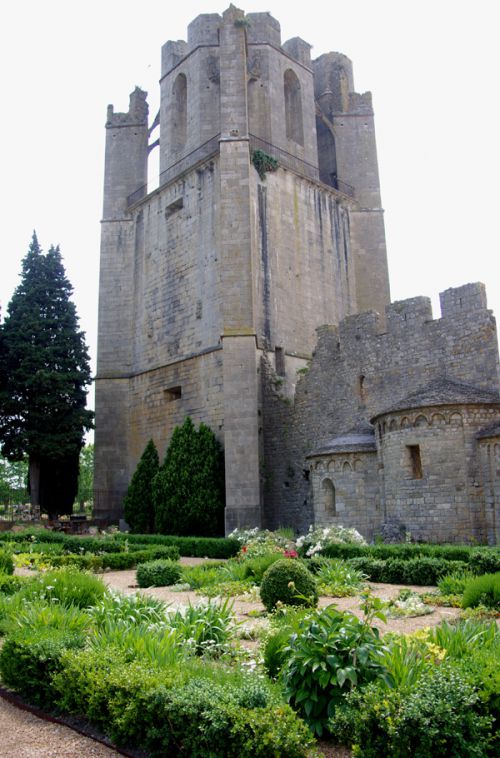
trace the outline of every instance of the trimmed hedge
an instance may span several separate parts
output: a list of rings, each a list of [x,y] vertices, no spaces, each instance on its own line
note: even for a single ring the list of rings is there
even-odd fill
[[[496,571],[495,566],[500,566],[500,548],[492,547],[477,547],[460,545],[412,544],[380,544],[374,545],[336,544],[330,543],[321,550],[321,555],[334,558],[349,559],[359,557],[368,557],[381,560],[397,559],[408,560],[424,557],[439,559],[449,561],[462,561],[471,564],[471,569],[479,573],[483,572],[485,567],[489,571]]]
[[[120,553],[126,550],[125,543],[128,543],[128,551],[134,550],[137,544],[142,550],[153,545],[174,546],[179,550],[180,555],[192,557],[225,558],[234,557],[239,552],[240,544],[236,539],[230,538],[195,537],[179,537],[172,535],[145,535],[119,534],[106,538],[81,537],[40,529],[34,529],[16,533],[0,533],[0,542],[14,543],[27,542],[33,537],[40,543],[61,543],[68,552]]]
[[[376,582],[399,584],[420,585],[436,585],[439,579],[452,572],[463,572],[468,568],[468,564],[462,561],[425,557],[414,558],[409,560],[395,558],[387,560],[378,559],[370,557],[356,557],[348,561],[351,565],[365,574],[369,580]]]
[[[159,587],[172,585],[177,583],[180,579],[182,572],[180,564],[170,560],[157,560],[143,563],[138,566],[136,574],[138,587],[144,588],[154,586]]]
[[[54,691],[52,685],[52,677],[61,667],[61,657],[65,650],[84,647],[85,637],[81,633],[62,631],[49,626],[44,630],[25,627],[5,639],[0,654],[0,672],[3,684],[13,689],[27,699],[30,703],[43,708],[50,708],[54,703]]]
[[[222,558],[230,558],[236,556],[240,549],[240,544],[236,539],[230,538],[192,537],[180,537],[172,535],[141,535],[121,534],[114,537],[117,543],[127,541],[131,550],[136,543],[143,545],[157,545],[176,546],[181,556],[193,557]]]

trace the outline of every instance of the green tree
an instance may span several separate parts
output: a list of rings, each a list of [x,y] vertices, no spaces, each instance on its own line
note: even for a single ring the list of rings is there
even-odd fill
[[[125,519],[132,532],[141,534],[153,532],[154,528],[154,515],[152,489],[153,481],[159,470],[159,457],[154,442],[150,439],[144,451],[131,480],[124,502],[124,513]]]
[[[51,247],[44,256],[34,232],[29,250],[22,263],[21,283],[15,291],[7,309],[8,313],[0,330],[0,365],[0,440],[3,454],[11,461],[21,460],[27,454],[29,461],[29,479],[31,504],[40,506],[50,517],[71,512],[77,489],[79,456],[85,430],[92,428],[93,413],[86,409],[86,387],[91,381],[89,360],[83,332],[79,330],[76,309],[70,299],[72,288],[66,276],[58,247]]]
[[[25,503],[27,500],[27,489],[28,463],[26,458],[20,461],[12,462],[0,455],[0,503],[5,505]]]
[[[159,533],[196,536],[210,536],[224,534],[224,469],[222,449],[213,432],[202,422],[197,430],[188,416],[183,425],[175,428],[164,461],[153,483],[153,499],[155,510],[155,528]]]
[[[80,450],[79,469],[78,484],[77,501],[81,510],[83,510],[86,503],[91,503],[93,499],[93,478],[94,456],[94,444],[87,444]]]

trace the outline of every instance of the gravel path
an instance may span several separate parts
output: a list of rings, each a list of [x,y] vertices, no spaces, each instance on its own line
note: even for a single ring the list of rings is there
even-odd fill
[[[65,726],[43,720],[24,710],[19,709],[0,697],[0,758],[94,758],[115,758],[119,753],[89,738],[82,736]],[[421,617],[407,619],[389,620],[387,625],[380,623],[381,631],[398,631],[411,632],[421,627],[438,625],[444,618],[449,620],[458,616],[458,609],[446,608],[436,608],[432,614]],[[140,592],[162,599],[174,607],[199,602],[203,599],[193,592],[172,592],[167,588],[151,588]],[[122,592],[129,593],[138,591],[135,581],[135,571],[106,572],[102,576],[107,585]],[[236,599],[234,605],[234,609],[240,620],[249,625],[258,624],[259,620],[248,616],[250,611],[263,610],[263,606],[258,602],[246,602]],[[320,606],[335,604],[339,610],[349,610],[361,616],[358,597],[336,599],[321,597]],[[396,596],[401,587],[395,585],[371,584],[374,594],[386,600]],[[336,748],[324,745],[325,755],[331,758],[347,758],[350,752],[343,748]],[[182,559],[182,563],[192,565],[203,562],[203,559]],[[432,588],[414,587],[420,593]]]
[[[118,752],[108,748],[91,739],[82,736],[67,727],[40,719],[27,711],[19,709],[0,697],[0,757],[5,758],[73,758],[117,758]]]

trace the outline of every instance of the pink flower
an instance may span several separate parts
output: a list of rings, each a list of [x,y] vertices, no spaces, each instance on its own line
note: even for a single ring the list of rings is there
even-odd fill
[[[298,556],[298,554],[296,550],[294,549],[287,549],[285,550],[284,551],[284,556],[288,558],[297,558]]]
[[[246,553],[248,548],[247,547],[246,545],[242,547],[242,552],[245,553]]]

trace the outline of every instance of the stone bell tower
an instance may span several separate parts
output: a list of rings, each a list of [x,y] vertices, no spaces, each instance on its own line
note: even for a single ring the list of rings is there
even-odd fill
[[[134,91],[127,114],[108,112],[105,190],[101,256],[98,368],[96,382],[96,515],[118,516],[127,485],[148,439],[153,437],[162,456],[174,428],[188,415],[211,426],[224,445],[226,472],[226,528],[262,525],[264,508],[263,483],[267,464],[263,457],[262,430],[266,423],[262,408],[260,363],[264,354],[271,359],[286,392],[291,398],[297,373],[311,357],[317,325],[336,322],[369,306],[381,310],[390,300],[370,95],[355,94],[351,63],[334,52],[311,62],[310,46],[298,37],[281,44],[280,25],[268,12],[247,14],[231,5],[223,14],[201,14],[188,27],[187,41],[166,42],[162,50],[160,114],[148,130],[146,92]],[[146,170],[149,150],[160,145],[160,180],[158,189],[148,193]],[[155,124],[159,123],[160,139],[149,143]]]

